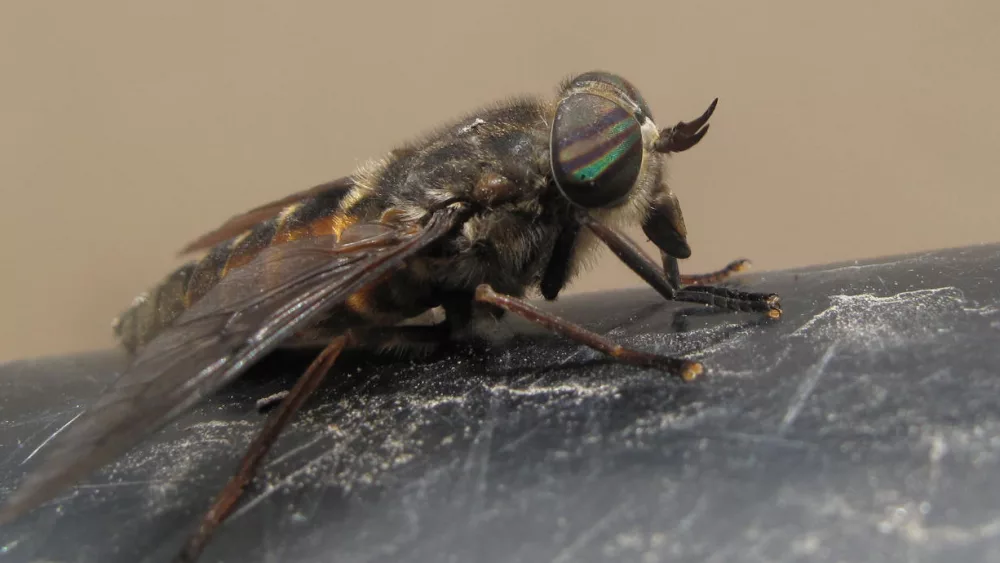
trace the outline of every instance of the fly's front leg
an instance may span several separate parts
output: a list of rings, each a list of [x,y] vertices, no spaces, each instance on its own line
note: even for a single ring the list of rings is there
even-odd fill
[[[703,372],[703,367],[700,363],[669,356],[653,354],[624,347],[602,336],[574,323],[541,310],[520,298],[498,293],[486,284],[476,287],[475,300],[482,303],[487,303],[514,314],[598,351],[602,352],[627,364],[662,369],[686,381],[692,381]]]
[[[773,319],[781,316],[780,301],[777,295],[773,294],[744,292],[722,287],[700,286],[679,288],[679,284],[670,279],[670,272],[657,265],[642,251],[640,247],[625,235],[601,223],[588,215],[582,215],[580,220],[626,264],[637,274],[667,299],[705,304],[733,311],[748,312],[763,312]],[[676,266],[672,270],[676,276]]]
[[[638,245],[625,235],[601,223],[586,213],[580,215],[580,222],[593,232],[611,251],[647,283],[667,299],[676,300],[678,286],[669,279],[666,272],[659,266],[650,260]]]
[[[744,292],[724,287],[710,286],[692,286],[678,291],[676,298],[680,301],[699,303],[733,311],[746,312],[764,312],[769,318],[776,319],[781,317],[780,297],[774,293]]]

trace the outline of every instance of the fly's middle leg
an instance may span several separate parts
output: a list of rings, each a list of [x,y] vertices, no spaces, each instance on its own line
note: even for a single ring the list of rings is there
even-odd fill
[[[775,294],[737,291],[729,288],[713,286],[682,286],[675,259],[670,256],[663,269],[647,256],[636,243],[624,234],[593,219],[587,217],[582,220],[588,228],[611,249],[614,254],[651,286],[667,299],[704,304],[732,311],[745,312],[762,312],[772,319],[781,317],[780,297]]]

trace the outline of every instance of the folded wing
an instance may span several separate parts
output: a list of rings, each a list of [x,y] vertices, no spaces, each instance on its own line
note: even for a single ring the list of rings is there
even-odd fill
[[[235,270],[139,352],[121,376],[96,403],[52,441],[45,461],[0,508],[0,523],[4,523],[58,494],[62,489],[125,452],[150,433],[158,429],[228,383],[281,342],[357,292],[406,264],[407,260],[448,233],[468,216],[460,204],[435,212],[424,227],[404,232],[380,226],[368,238],[341,245],[331,236],[298,240],[266,249],[251,262]]]

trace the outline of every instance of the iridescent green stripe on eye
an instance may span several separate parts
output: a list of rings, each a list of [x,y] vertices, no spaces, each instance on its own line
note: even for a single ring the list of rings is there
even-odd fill
[[[621,200],[632,188],[641,170],[643,155],[641,127],[631,110],[604,96],[582,92],[577,92],[560,101],[553,124],[550,143],[553,151],[551,160],[554,179],[562,194],[575,204],[590,208],[603,206]]]
[[[629,132],[628,123],[623,124],[624,138],[610,149],[599,155],[588,163],[576,166],[572,166],[578,159],[574,159],[570,169],[572,177],[579,181],[588,181],[598,177],[615,163],[637,143],[641,140],[641,133],[634,128]],[[592,152],[581,156],[592,156]],[[619,133],[615,138],[623,136]]]
[[[598,119],[569,128],[560,140],[560,157],[565,162],[571,163],[596,150],[604,151],[603,147],[613,146],[619,142],[616,138],[629,129],[637,125],[631,115],[620,107],[615,106],[608,102],[605,110]]]
[[[608,107],[602,117],[586,125],[578,128],[562,140],[564,144],[559,151],[559,160],[565,173],[575,181],[582,182],[593,180],[605,172],[621,157],[641,141],[641,132],[637,123],[628,112],[617,106]]]

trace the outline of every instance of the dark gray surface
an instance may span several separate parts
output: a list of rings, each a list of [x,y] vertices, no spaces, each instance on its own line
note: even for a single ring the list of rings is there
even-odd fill
[[[701,358],[711,374],[695,384],[682,384],[654,371],[616,365],[559,338],[531,334],[485,353],[462,348],[434,360],[373,363],[360,357],[346,361],[281,441],[267,465],[267,477],[219,533],[203,560],[232,562],[767,561],[981,561],[1000,559],[1000,245],[742,277],[745,287],[782,293],[786,316],[778,322],[761,322],[751,315],[718,314],[682,318],[675,314],[690,307],[663,302],[652,291],[640,290],[565,299],[553,309],[631,346]],[[263,417],[254,411],[254,400],[289,386],[309,358],[284,354],[271,357],[236,385],[59,499],[0,531],[0,562],[109,562],[168,561],[224,481]],[[112,379],[122,356],[106,353],[0,365],[0,487],[7,493],[36,460],[23,461]]]

